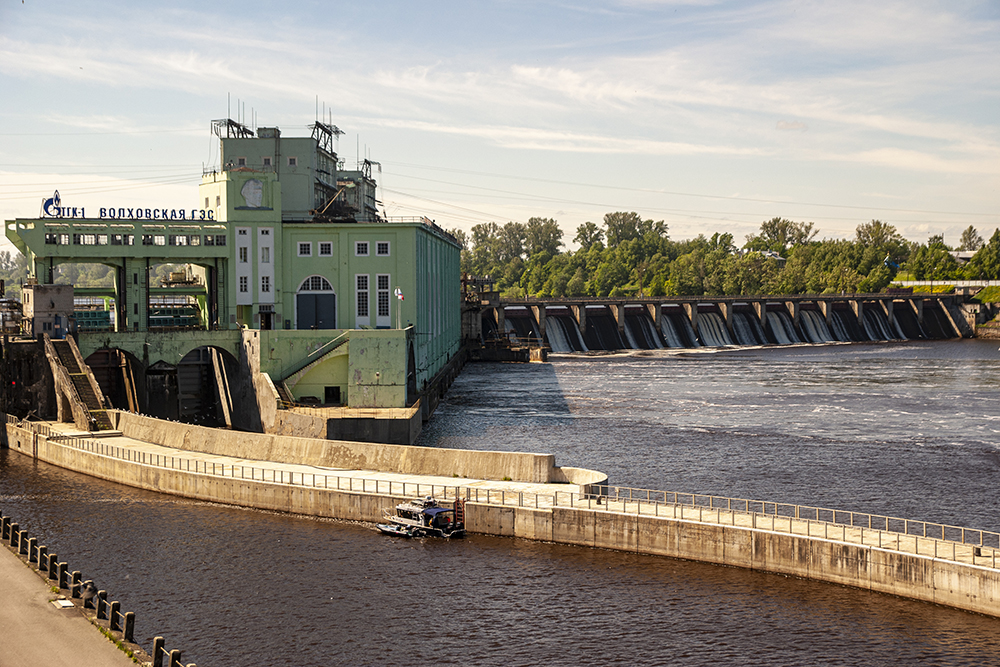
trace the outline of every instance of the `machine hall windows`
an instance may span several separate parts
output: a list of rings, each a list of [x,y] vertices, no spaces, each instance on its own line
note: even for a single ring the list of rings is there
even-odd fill
[[[248,293],[248,276],[239,276],[239,291],[242,293]]]
[[[204,235],[204,245],[209,246],[226,246],[226,235]],[[192,243],[193,246],[197,244]]]
[[[289,156],[288,159],[288,166],[291,167],[297,167],[297,157]]]
[[[376,256],[390,256],[390,243],[386,241],[384,242],[376,242]]]
[[[359,241],[355,243],[355,256],[369,256],[369,245],[367,241]]]
[[[377,316],[380,318],[385,318],[390,316],[390,274],[377,274]]]
[[[270,246],[264,246],[260,248],[261,254],[261,263],[265,264],[270,263]]]
[[[299,257],[312,257],[312,242],[298,242],[297,246],[298,248],[298,253],[297,253]]]
[[[261,293],[271,293],[271,281],[269,276],[261,276]]]
[[[365,318],[369,317],[369,276],[365,274],[356,275],[356,307],[357,317],[361,318]]]
[[[238,251],[239,263],[248,263],[248,247],[242,246],[244,247],[239,247]]]
[[[319,242],[319,256],[332,256],[332,242]]]

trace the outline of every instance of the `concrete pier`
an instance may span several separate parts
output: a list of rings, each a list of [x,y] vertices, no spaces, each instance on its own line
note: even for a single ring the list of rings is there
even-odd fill
[[[547,541],[687,559],[814,579],[907,597],[1000,617],[1000,534],[867,514],[859,525],[855,513],[763,502],[608,487],[599,472],[555,467],[547,480],[519,481],[352,469],[287,462],[277,463],[163,446],[113,432],[97,439],[66,424],[31,425],[7,423],[7,436],[10,448],[63,467],[132,486],[209,501],[318,516],[375,522],[402,500],[430,494],[442,501],[464,498],[468,532]]]

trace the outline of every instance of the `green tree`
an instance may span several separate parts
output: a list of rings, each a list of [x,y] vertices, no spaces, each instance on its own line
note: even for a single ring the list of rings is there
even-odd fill
[[[554,219],[531,217],[524,227],[525,235],[525,246],[528,257],[541,253],[546,253],[551,256],[557,254],[561,245],[563,233]]]
[[[579,244],[582,251],[588,251],[593,245],[603,245],[604,233],[595,223],[587,221],[578,227],[574,242]]]
[[[960,244],[957,250],[964,251],[978,251],[984,244],[984,240],[973,226],[971,225],[963,231],[960,240]]]
[[[775,217],[761,224],[760,233],[756,235],[752,234],[747,236],[744,248],[751,250],[770,250],[784,254],[789,248],[810,243],[818,233],[818,230],[814,230],[814,223],[795,222],[779,217]]]
[[[965,272],[968,278],[976,280],[995,280],[1000,279],[1000,229],[997,229],[987,243],[978,250],[965,267]]]

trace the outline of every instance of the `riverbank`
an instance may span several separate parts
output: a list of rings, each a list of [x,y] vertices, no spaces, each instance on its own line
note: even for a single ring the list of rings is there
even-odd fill
[[[93,624],[84,614],[81,608],[71,602],[67,605],[52,604],[64,600],[66,596],[59,593],[5,545],[0,552],[0,634],[3,638],[0,650],[0,667],[22,667],[26,665],[45,665],[49,667],[124,667],[136,664]]]

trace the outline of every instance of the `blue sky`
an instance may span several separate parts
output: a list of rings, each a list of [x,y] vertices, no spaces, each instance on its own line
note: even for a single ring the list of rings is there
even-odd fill
[[[1000,4],[993,2],[775,2],[647,1],[591,3],[503,2],[490,3],[174,2],[167,8],[125,3],[0,1],[0,218],[35,216],[42,198],[58,188],[66,205],[195,207],[202,167],[218,163],[217,142],[210,133],[210,120],[239,114],[247,124],[280,126],[284,135],[306,135],[319,105],[343,131],[338,153],[352,166],[360,154],[381,163],[381,198],[388,216],[428,215],[447,228],[541,216],[557,219],[570,242],[578,225],[620,209],[667,222],[673,239],[729,231],[739,242],[774,215],[814,223],[824,238],[851,237],[856,226],[875,217],[892,223],[909,239],[921,241],[941,232],[952,244],[970,223],[986,238],[1000,223]]]

